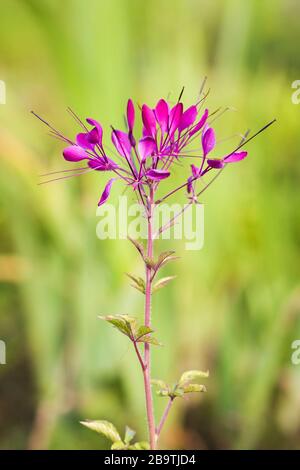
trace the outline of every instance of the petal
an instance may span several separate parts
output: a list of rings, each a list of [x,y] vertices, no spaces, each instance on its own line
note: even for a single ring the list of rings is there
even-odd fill
[[[181,132],[193,124],[197,116],[197,107],[194,105],[190,107],[182,114],[179,125],[179,131]]]
[[[131,99],[129,99],[127,105],[127,119],[128,127],[129,131],[132,131],[134,126],[135,116],[135,111],[133,103]]]
[[[87,153],[80,147],[76,145],[73,145],[68,147],[63,150],[63,155],[65,159],[65,160],[75,162],[83,160],[89,158]]]
[[[155,116],[153,110],[148,107],[145,103],[142,107],[142,118],[144,126],[146,130],[150,136],[155,137],[156,133],[156,121]]]
[[[212,168],[219,169],[224,167],[225,165],[224,160],[222,159],[208,159],[207,161],[208,165]]]
[[[165,170],[150,169],[146,174],[149,178],[155,181],[160,181],[170,176],[170,172],[169,172]]]
[[[142,161],[144,162],[148,156],[149,156],[154,152],[156,151],[156,143],[154,139],[150,137],[145,137],[141,139],[140,140],[138,146],[139,154],[141,158]]]
[[[106,185],[98,203],[98,206],[100,206],[102,205],[108,200],[110,193],[112,185],[113,181],[114,183],[115,178],[111,178]]]
[[[198,132],[204,125],[205,124],[208,117],[208,109],[205,109],[204,113],[199,121],[189,133],[190,137],[191,136]]]
[[[99,171],[105,171],[106,169],[105,165],[105,161],[104,160],[99,158],[100,159],[93,159],[89,160],[88,165],[90,168]]]
[[[89,137],[89,133],[79,133],[78,135],[77,133],[76,140],[77,144],[84,149],[94,150],[94,144],[90,142]]]
[[[182,103],[178,103],[171,109],[169,117],[169,135],[172,136],[175,132],[179,125],[180,120],[182,115],[183,110],[183,106]]]
[[[96,129],[98,134],[98,141],[95,143],[99,143],[97,144],[102,145],[103,130],[101,125],[98,121],[91,118],[87,118],[86,121]]]
[[[196,178],[199,176],[200,176],[200,168],[198,168],[194,165],[192,163],[191,168],[193,177]]]
[[[202,145],[204,157],[206,157],[208,153],[212,151],[215,146],[216,142],[215,137],[215,133],[213,129],[214,128],[207,128],[204,132],[202,136]]]
[[[227,162],[225,163],[230,163],[239,161],[244,159],[248,154],[248,152],[246,151],[243,151],[239,152],[235,152],[231,154],[230,154],[226,157],[223,159]]]
[[[155,116],[157,121],[161,128],[162,132],[167,132],[168,128],[169,107],[166,101],[162,99],[158,101],[158,102],[155,109]]]
[[[112,141],[119,154],[124,157],[130,158],[131,146],[131,144],[127,133],[124,132],[119,130],[113,130],[112,133]]]

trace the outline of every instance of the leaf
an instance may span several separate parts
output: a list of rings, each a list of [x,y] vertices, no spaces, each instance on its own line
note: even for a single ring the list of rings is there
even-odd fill
[[[126,273],[126,275],[135,283],[130,285],[132,285],[132,286],[144,294],[145,294],[145,281],[140,277],[135,276],[129,273]]]
[[[98,433],[102,434],[108,439],[112,441],[113,443],[122,442],[121,438],[117,430],[113,424],[107,421],[101,420],[84,420],[86,421],[81,421],[80,423],[90,429]]]
[[[184,393],[184,390],[180,387],[175,387],[175,389],[169,393],[169,396],[173,398],[179,397],[183,397]]]
[[[155,268],[156,263],[154,259],[151,258],[146,256],[145,258],[144,256],[144,260],[147,266],[148,267],[152,269]]]
[[[151,382],[151,384],[157,386],[158,388],[168,390],[168,386],[164,381],[157,379],[152,379]]]
[[[165,396],[170,396],[170,391],[168,390],[159,390],[156,392],[158,396],[167,397]]]
[[[165,264],[173,259],[177,259],[179,257],[175,257],[173,256],[175,252],[176,251],[172,250],[170,251],[162,252],[159,256],[156,265],[156,270],[163,266]]]
[[[177,277],[175,276],[170,276],[160,279],[153,287],[153,292],[155,292],[160,289],[166,286],[169,282],[175,278]]]
[[[140,441],[142,442],[137,442],[133,444],[128,447],[129,450],[149,450],[150,448],[150,447],[149,443],[145,441]]]
[[[151,328],[145,325],[143,325],[139,327],[136,334],[136,338],[135,338],[137,341],[141,339],[143,336],[151,333],[155,331]]]
[[[133,336],[136,322],[135,318],[131,317],[127,315],[109,315],[107,316],[99,316],[99,318],[111,324],[121,332],[130,338]]]
[[[132,440],[136,433],[135,431],[130,428],[131,427],[126,426],[125,432],[125,436],[124,440],[125,444],[129,444]]]
[[[183,386],[182,389],[184,392],[185,393],[202,392],[206,392],[206,387],[204,385],[196,384],[188,384],[190,385]]]
[[[200,378],[206,378],[209,376],[209,372],[207,371],[205,372],[197,370],[190,370],[183,373],[179,381],[179,386],[183,385],[188,382],[192,381],[197,380]]]
[[[151,344],[157,346],[162,346],[164,345],[157,340],[157,339],[152,336],[148,335],[146,335],[144,336],[137,341],[140,342]]]
[[[127,445],[123,443],[125,442],[120,441],[118,441],[114,443],[111,446],[111,450],[123,450],[127,448],[126,446]]]
[[[142,243],[138,242],[138,241],[133,239],[129,236],[126,238],[128,238],[138,251],[141,255],[144,260],[144,247]]]

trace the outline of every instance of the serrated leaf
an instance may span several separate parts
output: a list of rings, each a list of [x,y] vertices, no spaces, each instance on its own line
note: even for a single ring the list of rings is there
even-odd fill
[[[170,391],[168,390],[159,390],[156,392],[158,396],[167,397],[165,396],[170,396]]]
[[[175,391],[170,392],[169,396],[173,398],[179,397],[183,397],[184,393],[184,391],[181,387],[177,387],[173,390]]]
[[[172,261],[174,261],[180,258],[177,256],[170,256],[166,258],[161,262],[161,265],[160,263],[159,268],[161,268],[167,264],[168,263]]]
[[[133,336],[136,321],[135,318],[131,317],[127,315],[110,315],[106,316],[99,316],[99,318],[111,324],[116,328],[122,333],[129,337]]]
[[[161,279],[153,286],[153,292],[155,292],[160,289],[164,287],[172,280],[176,278],[176,276],[169,276]]]
[[[200,378],[206,378],[209,376],[209,372],[207,371],[205,372],[197,370],[190,370],[183,373],[179,381],[179,385],[182,385],[188,382],[197,380]]]
[[[144,259],[144,247],[142,243],[138,242],[139,241],[132,239],[129,235],[128,238],[138,251]]]
[[[131,284],[132,286],[144,294],[145,294],[145,281],[141,277],[135,276],[129,273],[126,273],[127,276],[132,280],[134,284]]]
[[[129,444],[132,440],[136,433],[135,431],[130,428],[131,427],[126,426],[125,432],[125,436],[124,441],[126,444]]]
[[[137,341],[140,342],[151,344],[157,346],[163,346],[155,337],[148,335],[146,335],[144,336]]]
[[[157,386],[158,388],[168,390],[168,386],[164,381],[157,379],[152,379],[151,382],[151,384]]]
[[[123,450],[127,448],[126,444],[123,443],[125,442],[119,441],[116,442],[111,445],[111,450]]]
[[[174,255],[175,251],[173,250],[169,251],[166,251],[161,253],[158,258],[157,260],[156,267],[157,269],[161,267],[162,265],[167,263],[170,258]]]
[[[113,443],[122,442],[121,438],[117,430],[113,424],[107,421],[103,420],[86,420],[80,422],[81,424],[90,429],[105,436],[105,437],[113,442]]]
[[[136,333],[136,340],[140,340],[143,336],[154,332],[155,331],[151,328],[145,325],[143,325],[139,327]]]
[[[184,392],[185,393],[202,392],[206,392],[206,387],[204,385],[196,384],[191,384],[187,385],[182,387],[182,388]]]
[[[150,447],[149,443],[145,441],[140,441],[142,442],[137,442],[133,444],[128,447],[129,450],[149,450],[150,448]]]

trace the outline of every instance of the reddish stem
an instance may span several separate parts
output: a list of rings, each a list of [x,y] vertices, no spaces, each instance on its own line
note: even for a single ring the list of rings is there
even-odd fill
[[[143,369],[146,404],[148,426],[150,446],[151,450],[156,449],[155,424],[153,402],[151,386],[151,363],[150,344],[145,343],[144,356],[144,371]],[[145,300],[145,326],[151,327],[151,311],[152,289],[151,268],[146,265],[146,277]],[[148,211],[148,229],[147,252],[148,259],[153,257],[153,213],[154,191],[151,186],[150,193]]]
[[[167,418],[173,402],[174,400],[174,398],[170,397],[170,398],[162,416],[161,420],[156,430],[156,440],[158,439],[165,422]]]

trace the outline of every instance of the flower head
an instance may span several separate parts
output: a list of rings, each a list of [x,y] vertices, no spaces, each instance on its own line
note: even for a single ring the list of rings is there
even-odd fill
[[[195,199],[196,193],[195,189],[197,181],[213,169],[221,169],[228,163],[238,162],[247,156],[247,152],[237,150],[220,158],[211,156],[216,147],[215,130],[211,127],[209,109],[202,110],[204,98],[186,108],[181,101],[182,92],[179,99],[175,104],[168,103],[165,99],[159,99],[154,108],[144,103],[140,109],[140,116],[142,124],[142,135],[138,137],[135,133],[136,110],[132,99],[128,100],[126,110],[126,130],[120,130],[112,127],[111,138],[115,151],[106,150],[103,140],[103,129],[100,123],[91,117],[86,119],[87,125],[80,121],[78,117],[71,111],[72,114],[81,125],[82,131],[76,135],[75,141],[71,140],[64,136],[47,123],[55,135],[67,144],[63,151],[63,157],[70,162],[85,162],[86,166],[77,170],[81,172],[90,171],[110,172],[112,176],[108,181],[98,204],[104,204],[108,199],[112,183],[116,180],[121,180],[132,188],[136,192],[140,202],[146,204],[150,189],[156,190],[164,180],[171,178],[177,162],[191,168],[191,176],[184,176],[184,183],[177,189],[186,188],[187,194]],[[194,151],[191,144],[201,148],[201,152]]]

